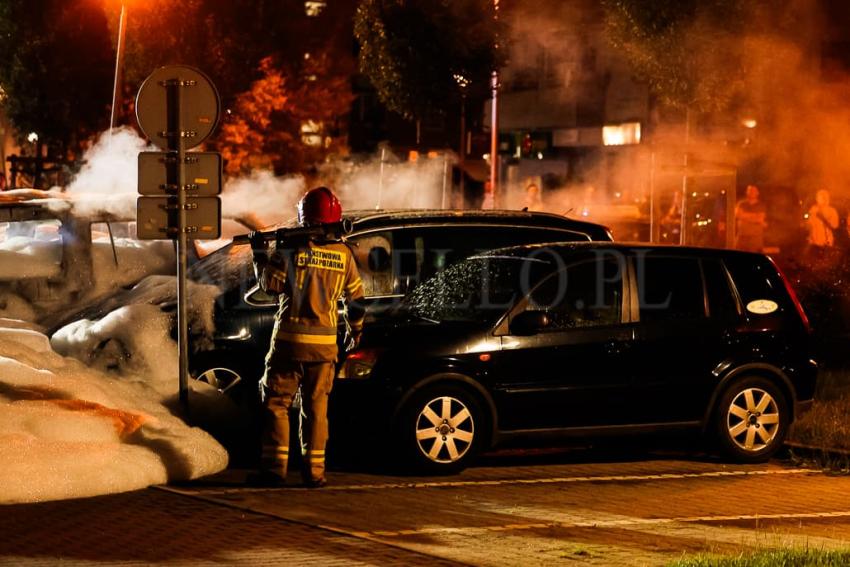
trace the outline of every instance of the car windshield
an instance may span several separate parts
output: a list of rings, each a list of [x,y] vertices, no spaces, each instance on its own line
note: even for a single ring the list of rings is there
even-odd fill
[[[244,245],[236,246],[229,244],[210,254],[191,266],[188,271],[188,278],[197,283],[203,283],[217,285],[223,290],[229,290],[249,280],[253,281],[254,277],[252,261],[252,255],[250,246]]]
[[[255,277],[253,269],[251,247],[247,245],[235,245],[231,243],[220,248],[204,257],[190,267],[187,274],[189,279],[197,283],[210,284],[217,286],[224,291],[228,291],[240,286],[249,287],[255,283]],[[296,223],[295,219],[291,219],[277,226],[284,228],[293,228]]]
[[[504,312],[554,268],[554,264],[546,260],[506,255],[483,255],[471,257],[448,268],[415,288],[405,299],[401,307],[401,313],[436,323],[451,322],[468,322],[493,325]]]

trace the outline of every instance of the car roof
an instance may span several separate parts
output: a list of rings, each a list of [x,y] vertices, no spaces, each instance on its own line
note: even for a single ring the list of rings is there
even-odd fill
[[[596,223],[574,219],[552,213],[515,210],[436,209],[366,209],[362,210],[348,210],[343,213],[343,218],[351,220],[355,231],[359,231],[404,225],[441,224],[464,225],[480,224],[562,229],[586,234],[593,240],[609,241],[611,237],[608,227]],[[278,228],[289,228],[294,227],[297,219],[293,218],[283,222],[264,228],[264,230],[274,230]]]
[[[525,256],[541,249],[548,249],[563,253],[572,253],[593,250],[612,250],[624,252],[643,251],[656,251],[665,252],[681,256],[704,257],[730,257],[735,256],[753,259],[767,257],[763,254],[736,250],[715,248],[684,246],[672,244],[653,244],[634,242],[552,242],[521,245],[492,250],[478,255],[479,257],[491,255],[506,255]]]
[[[574,219],[551,213],[514,210],[429,209],[394,209],[392,210],[361,210],[347,211],[344,216],[352,220],[356,229],[374,228],[400,223],[430,223],[450,222],[454,224],[474,224],[479,223],[546,227],[577,231],[607,239],[609,238],[608,228],[600,224]]]

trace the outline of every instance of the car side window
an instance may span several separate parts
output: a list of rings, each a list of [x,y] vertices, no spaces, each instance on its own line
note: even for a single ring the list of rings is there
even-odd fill
[[[623,277],[623,262],[613,258],[600,257],[570,266],[550,276],[531,292],[526,310],[546,312],[550,321],[547,331],[559,331],[579,328],[620,324],[622,319]]]
[[[724,267],[719,259],[704,259],[702,262],[709,302],[709,316],[715,319],[733,319],[739,315],[739,309],[737,301],[729,284],[729,280]]]
[[[459,224],[451,226],[443,226],[411,228],[412,243],[417,265],[418,282],[422,282],[454,263],[465,259],[477,253],[500,248],[527,244],[566,241],[588,240],[585,234],[549,228],[521,227],[505,225],[481,226],[467,226]],[[414,257],[411,250],[410,258]]]
[[[703,281],[699,261],[694,258],[648,256],[639,254],[636,259],[636,273],[638,290],[639,314],[641,322],[681,320],[706,317],[706,308]]]
[[[392,233],[388,231],[383,231],[353,237],[349,240],[364,286],[364,292],[367,297],[390,295],[394,293],[393,252],[394,254]]]

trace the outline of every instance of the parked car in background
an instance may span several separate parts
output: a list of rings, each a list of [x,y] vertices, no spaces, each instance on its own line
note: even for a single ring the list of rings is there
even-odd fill
[[[354,252],[365,288],[368,324],[396,305],[406,293],[451,264],[481,251],[510,245],[556,241],[572,241],[611,240],[607,227],[551,214],[516,211],[414,210],[371,211],[348,211],[343,217],[353,222],[353,231],[346,237]],[[235,395],[241,389],[253,393],[262,374],[265,355],[269,347],[278,300],[259,289],[253,271],[250,247],[230,244],[204,257],[190,268],[189,276],[193,283],[217,285],[221,292],[215,303],[214,319],[215,335],[195,342],[190,364],[193,375]],[[123,306],[149,300],[152,296],[143,285],[135,289],[116,292],[89,308],[55,318],[47,326],[53,332],[66,324],[82,318],[94,321]],[[165,298],[155,295],[163,309],[174,309],[175,295]]]
[[[510,245],[556,241],[612,240],[607,228],[598,224],[568,219],[559,215],[518,211],[436,210],[396,210],[392,211],[350,211],[343,216],[352,222],[353,229],[346,239],[353,251],[364,285],[368,325],[398,304],[404,296],[419,284],[456,262],[482,251]],[[214,383],[229,384],[236,380],[246,380],[253,386],[262,374],[264,358],[270,343],[274,317],[278,307],[278,299],[263,292],[256,283],[251,262],[251,251],[247,245],[226,248],[201,261],[191,269],[191,276],[197,283],[210,283],[221,286],[223,292],[216,306],[214,347],[193,357],[192,366],[194,374]]]
[[[514,438],[615,435],[676,430],[708,433],[725,455],[739,462],[764,462],[780,447],[794,418],[812,403],[818,366],[810,356],[808,321],[790,286],[768,256],[723,250],[589,243],[528,245],[476,255],[454,265],[415,288],[392,314],[366,328],[360,347],[345,358],[331,398],[334,432],[330,438],[337,448],[370,446],[407,458],[419,471],[454,472],[466,467],[479,451]]]

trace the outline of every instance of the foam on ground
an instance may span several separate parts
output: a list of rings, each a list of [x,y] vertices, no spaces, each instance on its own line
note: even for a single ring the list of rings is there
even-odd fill
[[[220,471],[227,466],[227,453],[210,435],[200,429],[188,426],[168,409],[176,389],[176,373],[168,395],[161,376],[152,380],[147,373],[108,374],[52,350],[48,338],[30,325],[0,320],[0,485],[0,503],[32,502],[83,497],[127,491],[165,482],[193,479]],[[152,339],[138,347],[140,351],[155,343]],[[193,388],[204,388],[205,384],[193,382]],[[151,315],[140,311],[137,316]],[[171,355],[162,353],[161,360]]]

